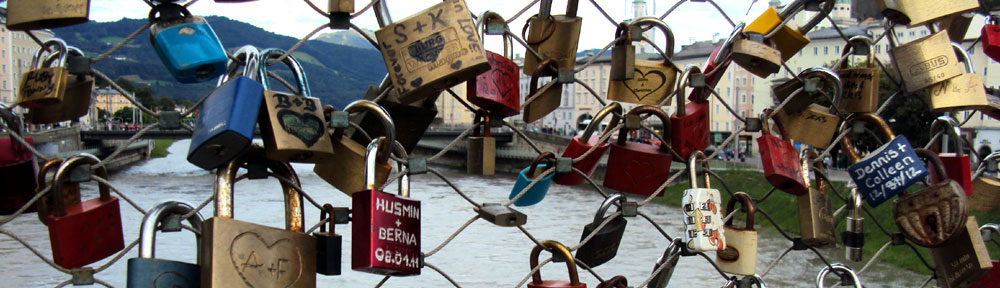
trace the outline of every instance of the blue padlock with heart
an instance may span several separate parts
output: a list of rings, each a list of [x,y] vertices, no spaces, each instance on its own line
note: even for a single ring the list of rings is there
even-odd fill
[[[521,170],[510,194],[508,199],[513,200],[532,182],[537,182],[513,203],[516,206],[528,206],[536,204],[543,200],[549,189],[556,174],[554,172],[539,178],[547,169],[553,167],[556,159],[553,153],[549,152],[544,152],[536,157],[528,167]]]
[[[842,129],[854,129],[855,122],[859,124],[865,122],[875,124],[889,141],[861,158],[857,150],[848,135],[842,138],[841,144],[842,148],[855,163],[848,167],[848,173],[867,203],[872,207],[876,207],[927,176],[929,172],[905,136],[895,136],[882,118],[872,113],[856,113],[843,124]]]
[[[155,259],[155,237],[159,226],[165,232],[175,232],[181,229],[179,222],[169,223],[170,217],[178,217],[195,211],[190,204],[174,201],[167,201],[159,204],[149,210],[143,219],[140,232],[139,257],[127,260],[127,287],[131,288],[148,287],[200,287],[201,276],[201,269],[200,265],[169,260]],[[195,213],[187,219],[191,227],[197,231],[202,227],[202,218],[199,213]]]
[[[153,47],[161,61],[175,79],[182,83],[195,83],[207,81],[226,73],[228,57],[225,50],[211,26],[201,17],[192,15],[186,7],[168,1],[155,5],[149,14],[150,25],[150,39]]]

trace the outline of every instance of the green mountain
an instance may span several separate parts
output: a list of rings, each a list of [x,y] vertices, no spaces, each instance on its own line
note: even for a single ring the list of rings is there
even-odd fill
[[[293,54],[303,65],[313,96],[321,99],[325,103],[340,108],[352,101],[361,98],[371,84],[378,84],[386,74],[384,63],[378,50],[360,48],[314,40],[309,40]],[[113,79],[122,76],[134,75],[153,88],[155,97],[167,96],[195,101],[211,92],[215,86],[215,81],[193,84],[177,83],[162,64],[151,46],[148,32],[144,32],[110,57],[95,64],[94,67]],[[80,48],[89,56],[93,57],[108,50],[147,21],[146,19],[123,19],[113,22],[93,22],[53,30],[70,45]],[[244,45],[251,45],[261,48],[275,47],[287,49],[298,43],[299,39],[270,32],[246,23],[216,16],[204,17],[219,37],[222,44],[231,52]],[[268,67],[291,82],[292,76],[282,65]],[[271,88],[282,87],[277,81],[271,81]]]
[[[358,48],[373,50],[378,50],[375,47],[357,32],[353,30],[342,30],[340,31],[335,31],[321,34],[313,38],[316,40]]]

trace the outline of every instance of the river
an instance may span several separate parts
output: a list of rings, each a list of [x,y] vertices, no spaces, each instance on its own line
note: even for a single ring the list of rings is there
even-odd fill
[[[476,221],[439,252],[427,258],[426,262],[437,266],[464,287],[512,287],[529,272],[528,256],[533,243],[516,228],[495,226],[484,221]],[[196,205],[211,195],[215,176],[188,163],[185,159],[189,141],[183,140],[171,146],[167,157],[147,161],[112,175],[111,181],[138,204],[147,209],[161,201],[176,200]],[[539,240],[552,239],[571,246],[578,242],[583,226],[590,222],[602,199],[599,194],[588,188],[553,185],[545,200],[536,206],[517,208],[529,216],[525,228]],[[411,196],[422,201],[422,250],[426,252],[437,246],[475,214],[470,205],[432,173],[412,177]],[[645,280],[668,243],[652,225],[642,218],[630,218],[617,258],[595,269],[603,277],[625,275],[633,286]],[[10,237],[0,236],[0,254],[4,259],[0,271],[0,278],[15,287],[50,287],[70,278],[53,269]],[[276,179],[240,181],[236,187],[236,219],[278,227],[283,225],[283,199]],[[809,251],[792,251],[765,278],[769,287],[811,287],[822,262]],[[446,176],[477,202],[505,202],[512,186],[513,174],[490,177],[466,176],[463,171],[443,169]],[[671,282],[671,287],[718,287],[726,284],[705,259],[698,257],[681,257]],[[351,232],[348,225],[340,225],[336,231],[344,236],[343,276],[318,276],[318,287],[373,287],[383,276],[350,271]],[[918,287],[927,277],[879,263],[860,277],[867,287]],[[311,165],[294,164],[304,190],[320,202],[348,207],[351,198],[334,189],[312,172]],[[157,257],[194,263],[195,259],[195,238],[191,232],[159,233]],[[1,227],[21,237],[47,257],[51,255],[47,231],[34,214],[26,214]],[[640,208],[673,236],[679,236],[682,229],[680,208],[651,203]],[[790,244],[775,231],[761,231],[757,268],[758,274]],[[425,268],[420,276],[391,278],[383,287],[451,287],[450,283],[432,269]],[[125,287],[126,259],[137,257],[137,249],[132,249],[126,256],[96,277],[117,287]],[[141,215],[122,200],[123,222],[127,242],[138,237]],[[568,279],[563,263],[553,263],[541,269],[544,279]],[[842,247],[820,250],[829,259],[860,268],[863,263],[849,263],[844,260]],[[319,221],[318,211],[310,206],[306,211],[307,228]],[[591,287],[598,285],[595,278],[581,269],[581,280]],[[89,182],[84,187],[84,199],[95,197],[95,186]],[[209,205],[201,214],[207,217],[213,214]],[[92,265],[96,267],[106,263],[106,259]]]

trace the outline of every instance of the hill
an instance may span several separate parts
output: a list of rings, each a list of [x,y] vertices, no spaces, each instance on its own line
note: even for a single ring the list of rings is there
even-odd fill
[[[341,31],[336,31],[320,34],[313,39],[333,44],[337,44],[351,47],[378,51],[375,47],[357,32],[353,30],[345,30]]]

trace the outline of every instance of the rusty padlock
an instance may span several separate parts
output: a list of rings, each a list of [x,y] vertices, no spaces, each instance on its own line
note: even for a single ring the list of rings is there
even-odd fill
[[[942,177],[942,181],[932,181],[931,186],[911,194],[901,190],[900,196],[894,201],[893,214],[896,224],[907,239],[916,244],[927,247],[938,247],[943,245],[961,231],[964,226],[964,221],[968,215],[965,195],[958,183],[951,179]],[[938,173],[943,176],[947,174],[937,154],[929,150],[921,148],[915,148],[916,154],[922,158],[927,159]]]

